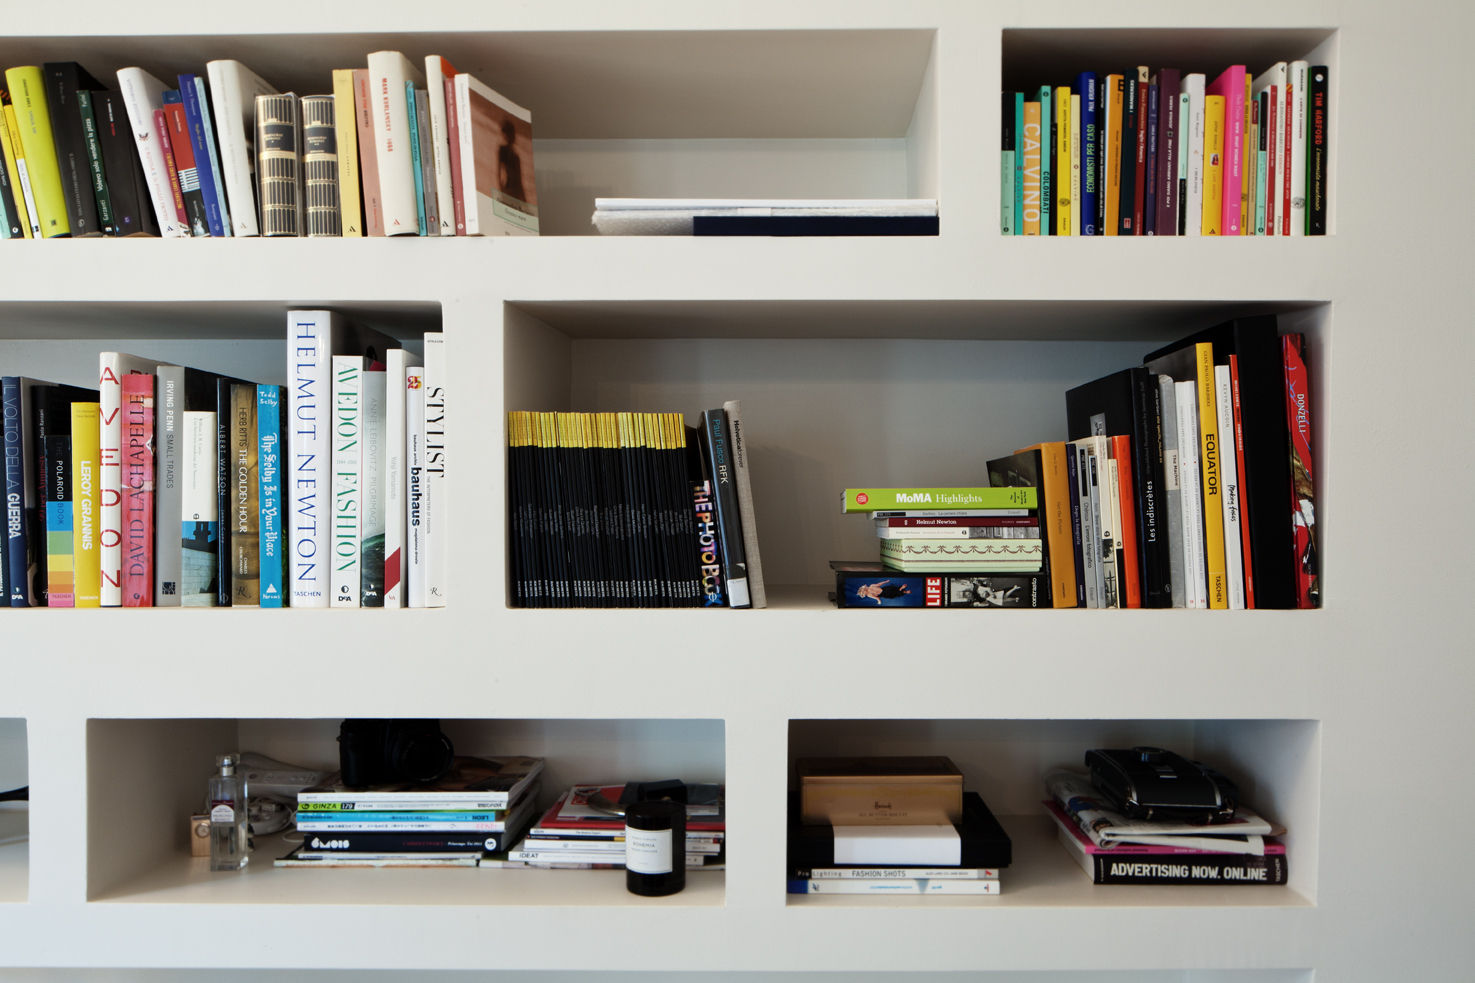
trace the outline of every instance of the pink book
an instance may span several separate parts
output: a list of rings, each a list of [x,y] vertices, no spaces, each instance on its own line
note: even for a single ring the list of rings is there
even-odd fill
[[[362,192],[365,215],[365,235],[382,237],[384,233],[383,214],[380,197],[380,189],[373,121],[373,108],[368,69],[354,69],[353,74]]]
[[[1206,94],[1222,96],[1225,100],[1224,157],[1222,194],[1221,235],[1242,235],[1240,216],[1243,188],[1244,128],[1246,65],[1232,65],[1224,70],[1206,89]]]
[[[1219,856],[1228,853],[1243,855],[1243,851],[1234,850],[1216,851],[1189,847],[1130,843],[1122,842],[1108,849],[1095,846],[1069,815],[1053,800],[1045,800],[1043,804],[1060,827],[1067,831],[1079,844],[1080,848],[1089,855],[1132,856],[1155,856],[1188,855]],[[1264,840],[1264,856],[1284,855],[1286,851],[1284,844],[1277,839],[1267,836]],[[1213,826],[1205,826],[1206,834],[1212,834]]]
[[[454,77],[444,79],[443,84],[447,108],[449,157],[453,195],[454,225],[455,235],[466,235],[465,206],[462,185],[462,157],[460,145],[460,136],[459,113],[457,106]]]
[[[1293,120],[1295,116],[1293,100],[1299,97],[1288,77],[1284,90],[1280,126],[1281,147],[1280,152],[1280,177],[1281,189],[1279,214],[1281,224],[1280,235],[1290,236],[1292,185]]]
[[[155,376],[150,374],[130,374],[122,377],[122,607],[152,607],[154,534],[153,525],[155,464],[154,445],[154,422]]]

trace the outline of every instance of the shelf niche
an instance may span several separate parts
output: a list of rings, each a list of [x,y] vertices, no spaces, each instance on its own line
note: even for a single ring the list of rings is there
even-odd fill
[[[815,756],[946,755],[964,774],[964,791],[978,792],[1012,839],[1013,863],[1001,872],[1000,896],[919,898],[789,895],[789,905],[904,904],[936,905],[1213,907],[1218,906],[1310,906],[1316,901],[1320,787],[1320,722],[1301,719],[1217,720],[1109,719],[1047,720],[916,720],[792,719],[789,724],[790,789],[798,789],[793,759]],[[1043,809],[1045,771],[1062,766],[1084,771],[1083,756],[1088,748],[1160,746],[1220,768],[1239,785],[1242,801],[1266,818],[1284,825],[1290,879],[1286,886],[1095,886],[1057,839],[1056,826]]]
[[[290,764],[323,771],[337,771],[339,718],[139,719],[96,718],[87,720],[88,814],[87,896],[89,901],[199,904],[562,905],[622,905],[632,903],[620,871],[572,871],[452,869],[327,869],[275,868],[272,863],[296,845],[281,834],[258,838],[249,866],[238,875],[211,873],[207,859],[190,857],[186,819],[200,810],[217,753],[251,750]],[[680,779],[695,782],[725,781],[725,724],[715,719],[441,719],[441,725],[460,755],[539,755],[547,759],[537,806],[544,810],[574,783]],[[724,902],[724,873],[692,871],[685,891],[656,903],[681,906],[721,906]]]

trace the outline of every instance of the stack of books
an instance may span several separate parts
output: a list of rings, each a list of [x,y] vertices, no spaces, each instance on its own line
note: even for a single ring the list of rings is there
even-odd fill
[[[275,862],[277,866],[477,866],[490,855],[493,861],[521,837],[536,814],[536,802],[545,760],[520,756],[485,758],[457,756],[445,777],[426,785],[400,784],[348,787],[339,772],[297,794],[296,827],[302,844]]]
[[[990,481],[997,486],[1028,485],[1040,492],[1041,535],[1055,606],[1099,608],[1174,607],[1227,609],[1316,607],[1320,604],[1310,390],[1304,337],[1280,333],[1275,316],[1261,315],[1224,322],[1147,354],[1140,365],[1077,386],[1066,392],[1067,440],[1041,443],[1010,456],[989,461]]]
[[[528,831],[527,836],[507,853],[506,864],[551,868],[606,869],[625,867],[625,823],[622,806],[634,801],[636,783],[608,785],[575,785],[568,789]],[[686,865],[688,869],[721,867],[725,859],[725,788],[720,784],[685,784],[686,826]]]
[[[1328,67],[1298,60],[1276,62],[1256,77],[1243,65],[1231,65],[1209,81],[1206,74],[1143,65],[1115,74],[1080,73],[1072,83],[1002,94],[1001,231],[1007,235],[1305,236],[1326,234],[1330,91]]]
[[[78,373],[98,379],[95,390],[12,376],[0,378],[5,482],[16,492],[4,503],[7,531],[0,557],[0,607],[438,607],[446,598],[446,396],[443,334],[426,332],[423,358],[384,335],[327,310],[287,312],[286,386],[268,385],[127,353],[105,352]]]
[[[703,412],[700,428],[686,427],[680,413],[570,413],[513,411],[508,414],[509,530],[514,607],[710,607],[761,608],[767,606],[751,490],[749,447],[739,400]]]
[[[842,511],[872,516],[879,548],[879,564],[866,561],[831,561],[837,575],[836,603],[842,607],[1034,607],[1049,604],[1048,579],[1042,575],[1045,554],[1035,487],[939,487],[846,489]]]
[[[1086,774],[1067,769],[1055,769],[1045,775],[1049,798],[1043,803],[1057,830],[1057,839],[1095,884],[1285,884],[1288,877],[1286,849],[1279,837],[1285,829],[1267,820],[1241,803],[1230,820],[1209,825],[1163,820],[1130,819],[1109,806]]]
[[[936,199],[704,199],[596,198],[592,224],[603,235],[787,236],[938,235],[939,222]]]
[[[332,70],[330,93],[302,95],[283,93],[238,60],[209,61],[203,74],[187,73],[164,81],[135,66],[102,73],[107,85],[75,61],[8,68],[0,95],[0,238],[115,236],[209,237],[260,236],[532,235],[539,231],[530,112],[434,54],[417,64],[397,51],[376,51],[359,67]]]
[[[790,800],[788,840],[788,894],[851,894],[999,895],[1001,870],[1012,862],[1012,843],[979,794],[963,789],[963,775],[950,759],[943,756],[911,757],[801,758],[795,762],[801,788]]]

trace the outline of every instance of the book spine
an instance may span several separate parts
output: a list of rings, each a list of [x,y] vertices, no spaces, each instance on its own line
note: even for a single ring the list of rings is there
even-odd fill
[[[1118,557],[1120,546],[1120,511],[1117,488],[1111,465],[1110,444],[1105,436],[1089,438],[1090,463],[1093,473],[1093,501],[1100,538],[1097,547],[1099,551],[1103,608],[1119,608],[1123,606],[1121,572]]]
[[[1221,501],[1229,610],[1243,610],[1246,606],[1244,586],[1241,513],[1242,505],[1238,463],[1236,449],[1232,385],[1229,364],[1216,364],[1214,368],[1216,415],[1221,452],[1222,488]]]
[[[1147,147],[1145,159],[1143,190],[1144,194],[1142,235],[1157,235],[1156,226],[1158,214],[1157,199],[1159,188],[1157,181],[1159,166],[1161,127],[1161,105],[1157,75],[1152,75],[1146,89],[1147,101],[1145,111],[1147,122],[1146,131]]]
[[[1292,524],[1295,579],[1295,605],[1299,608],[1319,607],[1319,557],[1316,543],[1314,469],[1311,436],[1311,410],[1309,398],[1309,374],[1306,365],[1303,336],[1289,333],[1281,339],[1284,362],[1287,424],[1290,434]]]
[[[1099,535],[1092,498],[1092,473],[1088,449],[1083,441],[1072,445],[1077,464],[1077,496],[1081,521],[1082,553],[1082,567],[1085,586],[1085,607],[1093,609],[1101,608],[1101,589]]]
[[[1282,168],[1281,162],[1282,130],[1284,113],[1281,104],[1283,84],[1273,82],[1268,86],[1267,100],[1269,108],[1269,138],[1267,146],[1266,213],[1267,235],[1275,236],[1281,235],[1279,220],[1280,212],[1279,191]],[[1280,78],[1284,77],[1282,64]]]
[[[111,91],[99,91],[90,95],[102,154],[103,171],[113,216],[117,236],[158,235],[159,231],[134,137],[126,117],[126,109],[119,94]]]
[[[421,833],[341,832],[328,837],[311,834],[303,839],[303,848],[325,854],[397,851],[432,854],[476,851],[497,852],[507,849],[510,843],[506,833],[493,832],[485,835],[473,835],[433,832]],[[513,840],[520,838],[515,832]]]
[[[1168,573],[1166,523],[1163,506],[1163,443],[1160,389],[1156,376],[1148,370],[1140,368],[1132,371],[1130,377],[1134,432],[1131,437],[1130,477],[1135,490],[1133,513],[1139,554],[1138,567],[1143,607],[1169,607],[1170,582]]]
[[[383,205],[377,148],[372,83],[367,69],[353,69],[355,116],[361,169],[365,236],[385,236]]]
[[[8,165],[3,148],[0,148],[0,239],[23,238],[22,228],[16,206]],[[0,128],[4,128],[3,112],[0,112]]]
[[[230,505],[229,518],[229,551],[231,571],[231,606],[260,607],[260,517],[259,444],[257,416],[258,399],[256,385],[236,382],[230,386],[231,412],[229,454]]]
[[[300,104],[302,123],[302,158],[301,169],[304,203],[305,235],[312,237],[342,237],[337,134],[334,110],[334,97],[330,95],[303,96]]]
[[[228,212],[224,207],[223,189],[218,188],[215,168],[212,164],[213,142],[207,142],[205,120],[208,114],[203,112],[196,76],[191,74],[179,75],[179,92],[182,103],[184,133],[175,132],[170,135],[172,140],[184,142],[189,147],[196,186],[202,202],[209,236],[226,238],[230,231]]]
[[[1307,126],[1309,105],[1308,95],[1310,70],[1307,61],[1297,60],[1288,65],[1288,88],[1291,98],[1288,118],[1290,122],[1290,167],[1288,173],[1290,180],[1288,219],[1288,228],[1290,236],[1303,236],[1307,234],[1307,168],[1308,130]]]
[[[288,462],[288,513],[291,607],[329,607],[331,569],[329,527],[331,508],[332,350],[335,316],[328,311],[302,310],[287,312],[287,372],[289,399]]]
[[[1185,606],[1189,608],[1208,608],[1208,602],[1204,528],[1203,524],[1204,502],[1201,494],[1200,451],[1197,386],[1193,381],[1174,383],[1178,418],[1179,473],[1182,486],[1181,501],[1185,534]]]
[[[358,118],[355,99],[354,74],[353,69],[333,69],[332,74],[333,90],[332,97],[336,147],[337,185],[342,237],[360,237],[364,235],[363,213],[360,195],[360,160],[358,130]]]
[[[122,506],[123,487],[121,461],[122,433],[122,390],[120,375],[124,372],[118,353],[100,353],[99,390],[100,416],[100,475],[99,488],[100,504],[98,540],[100,547],[101,607],[116,607],[122,604],[121,568]]]
[[[332,357],[333,374],[332,397],[332,591],[330,607],[360,607],[361,574],[360,545],[362,507],[363,429],[362,377],[364,370],[364,357],[355,355],[336,355]]]
[[[737,501],[732,456],[725,410],[712,408],[703,414],[703,433],[709,468],[714,487],[719,534],[730,607],[747,608],[753,606],[749,591],[745,549]]]
[[[371,94],[373,99],[373,121],[385,235],[416,235],[419,230],[416,185],[413,157],[415,149],[410,138],[410,119],[405,94],[406,84],[415,82],[413,68],[400,52],[382,51],[369,54],[367,61]]]
[[[196,75],[190,75],[190,80],[198,110],[198,141],[203,150],[197,150],[197,159],[203,175],[210,183],[214,196],[221,230],[218,234],[222,237],[233,236],[233,226],[214,123],[211,117],[206,80]]]
[[[735,479],[739,517],[742,532],[748,579],[748,589],[753,609],[767,607],[753,500],[747,438],[741,413],[740,401],[732,400],[724,403],[731,440],[731,455]]]
[[[1070,143],[1070,196],[1071,202],[1069,235],[1078,236],[1082,234],[1083,215],[1082,192],[1082,156],[1081,129],[1082,99],[1079,93],[1072,92],[1069,101],[1069,115],[1071,122],[1068,138]]]
[[[1242,570],[1245,608],[1255,609],[1254,571],[1251,526],[1248,516],[1248,481],[1239,375],[1239,356],[1232,353],[1229,357],[1234,445],[1241,514],[1240,519]]]
[[[1013,186],[1014,190],[1013,227],[1015,235],[1024,235],[1025,187],[1025,141],[1026,107],[1024,93],[1015,91],[1012,95],[1013,110],[1011,117],[1013,123],[1014,137],[1013,146],[1014,150],[1013,161],[1014,167]]]
[[[1052,196],[1053,235],[1071,235],[1071,210],[1073,206],[1071,195],[1071,94],[1068,86],[1057,86],[1054,90],[1055,105],[1053,114],[1054,156],[1052,164],[1052,178],[1054,185],[1054,192]]]
[[[19,137],[19,125],[14,106],[7,104],[3,107],[7,118],[7,128],[11,136],[10,144],[17,174],[17,180],[28,221],[27,238],[42,238],[42,230],[37,203]]]
[[[467,235],[466,222],[467,211],[463,183],[462,137],[455,79],[447,76],[443,82],[443,102],[446,114],[447,148],[446,155],[448,166],[453,223],[451,231],[442,234]]]
[[[179,172],[179,161],[175,154],[171,139],[170,115],[166,106],[154,110],[155,136],[163,154],[165,177],[168,187],[170,203],[174,209],[175,218],[185,237],[203,234],[195,231],[191,224],[190,206],[186,200]],[[167,99],[168,93],[163,95]]]
[[[415,136],[418,142],[419,175],[421,180],[420,190],[423,196],[426,226],[426,235],[437,236],[441,234],[441,217],[437,185],[437,179],[429,116],[429,97],[426,89],[415,89],[414,94],[414,109],[416,125]]]
[[[790,878],[787,883],[788,894],[894,895],[998,895],[1001,889],[999,880],[919,879],[884,879],[874,880],[840,879],[835,880]]]
[[[424,468],[426,537],[425,548],[426,606],[445,607],[447,599],[448,554],[451,537],[447,520],[449,516],[446,479],[448,431],[447,416],[447,364],[443,332],[429,332],[424,335]]]
[[[1221,211],[1219,223],[1220,235],[1243,235],[1240,221],[1243,199],[1245,137],[1244,126],[1245,107],[1244,94],[1244,66],[1233,66],[1216,79],[1213,94],[1222,97],[1224,101],[1222,125],[1223,141],[1221,175]]]
[[[1053,233],[1054,181],[1052,154],[1054,143],[1052,132],[1054,127],[1053,114],[1053,92],[1050,86],[1043,86],[1039,89],[1041,158],[1040,167],[1040,235],[1049,235]]]
[[[438,222],[431,235],[457,235],[456,226],[452,164],[457,141],[450,133],[451,121],[454,115],[454,67],[442,57],[432,55],[425,58],[427,113],[430,130],[431,159],[433,166]]]
[[[387,374],[381,366],[364,371],[361,378],[362,400],[362,497],[360,569],[361,573],[360,602],[361,607],[385,607],[386,495],[388,480],[386,469],[387,407]]]
[[[1281,116],[1278,126],[1281,143],[1278,161],[1277,183],[1279,187],[1278,216],[1279,235],[1291,236],[1292,216],[1292,200],[1294,144],[1295,93],[1288,67],[1283,76],[1284,82],[1281,88],[1280,105]]]
[[[6,69],[5,75],[15,113],[15,131],[25,160],[34,198],[42,237],[47,238],[71,235],[67,199],[62,182],[51,118],[47,105],[46,90],[41,68],[36,65]]]
[[[71,439],[69,434],[48,434],[45,439],[44,479],[45,483],[44,515],[46,565],[46,602],[48,607],[75,607],[75,577],[73,551],[73,510],[71,476]]]
[[[100,607],[101,580],[99,556],[100,464],[99,431],[99,404],[91,402],[78,402],[71,405],[73,504],[72,528],[73,537],[74,607]]]
[[[1017,152],[1022,154],[1022,223],[1020,235],[1040,235],[1041,205],[1040,181],[1041,177],[1041,104],[1036,100],[1028,100],[1024,102],[1023,142]]]
[[[1168,859],[1124,858],[1091,853],[1088,857],[1092,867],[1093,882],[1097,884],[1196,884],[1222,886],[1233,884],[1261,884],[1284,885],[1288,878],[1287,858],[1283,855],[1217,857],[1213,855]]]
[[[234,457],[232,448],[235,411],[231,381],[217,378],[215,406],[216,478],[214,484],[218,533],[215,543],[216,551],[216,604],[222,607],[233,606],[232,581],[236,564],[232,531],[236,513],[234,497],[235,483],[233,472]]]
[[[1099,87],[1094,73],[1086,72],[1079,75],[1077,81],[1077,92],[1081,98],[1081,116],[1077,124],[1081,135],[1081,173],[1082,189],[1077,201],[1082,212],[1081,235],[1099,235],[1100,230],[1097,224],[1099,165]]]
[[[257,211],[257,197],[254,179],[255,141],[255,94],[273,91],[269,87],[248,86],[243,76],[249,74],[239,63],[229,60],[215,60],[206,64],[218,140],[222,179],[234,236],[256,236],[260,234]]]
[[[1330,129],[1328,65],[1311,66],[1309,73],[1307,137],[1308,149],[1306,194],[1307,235],[1327,235],[1327,179]]]
[[[844,880],[848,879],[877,880],[888,878],[904,879],[997,880],[1000,876],[1000,868],[959,867],[826,867],[801,865],[790,868],[790,877],[796,879],[821,880]]]
[[[1080,502],[1077,456],[1075,448],[1068,443],[1064,445],[1064,457],[1068,484],[1065,489],[1069,504],[1071,547],[1074,564],[1074,606],[1080,608],[1087,607],[1085,587],[1086,582],[1082,540],[1083,536],[1082,520]]]
[[[285,545],[282,476],[282,435],[281,422],[282,388],[274,385],[257,385],[256,390],[257,458],[259,486],[259,605],[265,608],[279,608],[285,605],[288,588],[286,584]]]
[[[1121,170],[1121,160],[1125,83],[1124,77],[1119,74],[1108,74],[1104,81],[1104,119],[1103,178],[1102,185],[1104,222],[1101,231],[1104,235],[1117,236],[1120,230]]]
[[[1178,69],[1163,68],[1159,73],[1159,106],[1158,175],[1156,199],[1157,207],[1156,235],[1177,235],[1179,204],[1178,190],[1178,157],[1180,150],[1178,143],[1178,115],[1181,90],[1181,75]]]
[[[1146,551],[1146,544],[1138,539],[1138,500],[1132,475],[1135,464],[1131,437],[1123,435],[1110,436],[1112,462],[1116,470],[1118,488],[1117,505],[1120,517],[1119,554],[1121,561],[1119,573],[1123,589],[1123,608],[1142,608],[1145,576],[1142,564]]]
[[[156,452],[154,555],[154,605],[160,607],[181,607],[181,549],[178,537],[178,523],[183,509],[182,458],[183,415],[185,408],[185,368],[160,364],[157,373],[157,388],[155,404]]]
[[[383,607],[402,608],[405,603],[407,516],[407,450],[406,389],[408,372],[419,362],[402,349],[391,350],[386,373],[384,479]]]
[[[1137,102],[1135,150],[1136,156],[1132,168],[1133,199],[1132,206],[1133,235],[1145,235],[1145,211],[1147,183],[1148,120],[1150,72],[1148,66],[1136,66],[1135,81],[1137,92]],[[1126,85],[1133,84],[1133,75],[1128,73]]]
[[[260,95],[256,97],[256,169],[260,202],[260,226],[262,236],[300,236],[302,231],[300,209],[300,149],[298,143],[299,106],[296,95],[290,93],[281,95]]]
[[[422,367],[407,367],[406,372],[406,534],[404,549],[405,593],[407,605],[413,608],[428,607],[426,541],[428,529],[426,509],[424,380]]]
[[[1224,609],[1228,607],[1227,563],[1225,556],[1225,534],[1223,516],[1223,489],[1222,450],[1217,421],[1217,401],[1215,395],[1213,349],[1212,343],[1203,342],[1195,345],[1197,376],[1196,388],[1198,401],[1200,466],[1202,479],[1203,515],[1209,608]]]
[[[1268,94],[1262,93],[1257,97],[1256,114],[1258,137],[1256,153],[1257,157],[1255,183],[1255,234],[1263,236],[1269,234],[1267,226],[1267,186],[1269,162],[1268,153],[1268,144],[1270,129],[1268,122],[1269,106]]]
[[[0,409],[3,413],[3,476],[5,492],[6,549],[3,559],[7,567],[6,581],[9,593],[9,607],[30,607],[33,602],[31,587],[35,567],[29,548],[29,524],[26,512],[27,500],[34,509],[34,475],[28,475],[26,465],[31,459],[25,452],[24,435],[28,428],[29,413],[26,407],[27,400],[19,377],[8,376],[0,380]]]
[[[86,157],[88,183],[85,190],[91,197],[97,218],[97,228],[104,236],[117,234],[110,192],[106,178],[101,141],[99,137],[91,91],[80,89],[76,93],[77,105]]]
[[[0,106],[0,155],[3,159],[7,188],[12,203],[8,217],[8,228],[11,238],[31,238],[33,234],[32,214],[27,201],[27,190],[22,187],[18,164],[20,157],[17,151],[11,121],[14,115],[13,106],[7,103]]]
[[[1192,73],[1184,78],[1184,96],[1187,103],[1182,129],[1184,150],[1181,155],[1186,171],[1183,200],[1181,204],[1182,228],[1185,235],[1202,235],[1203,223],[1205,112],[1205,79],[1202,73]]]
[[[217,477],[218,471],[217,444],[218,421],[216,411],[187,411],[183,413],[182,454],[180,479],[181,491],[181,510],[179,524],[173,528],[179,533],[180,570],[180,599],[182,607],[212,607],[218,602],[218,542],[220,534],[218,519]]]
[[[123,518],[122,607],[153,607],[153,562],[154,480],[155,476],[154,429],[155,376],[136,373],[122,377],[123,418]]]
[[[1201,212],[1202,235],[1215,236],[1223,234],[1224,125],[1225,121],[1225,107],[1223,96],[1209,95],[1205,97],[1205,163],[1204,190]]]
[[[1163,492],[1159,500],[1160,526],[1165,532],[1165,587],[1164,606],[1179,608],[1185,607],[1184,536],[1176,396],[1173,381],[1169,375],[1156,375],[1155,380],[1159,388],[1159,410],[1162,456]]]

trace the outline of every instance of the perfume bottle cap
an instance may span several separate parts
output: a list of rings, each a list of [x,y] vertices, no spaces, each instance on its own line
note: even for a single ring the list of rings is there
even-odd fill
[[[237,755],[233,754],[223,754],[216,757],[221,776],[233,776],[237,762]]]

